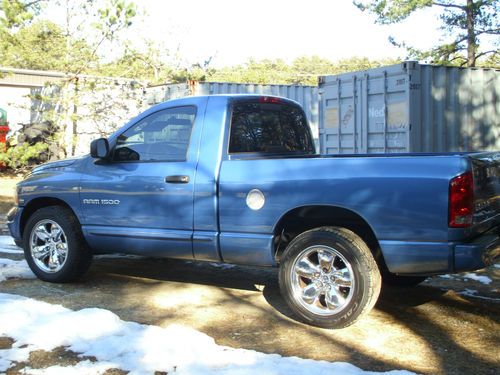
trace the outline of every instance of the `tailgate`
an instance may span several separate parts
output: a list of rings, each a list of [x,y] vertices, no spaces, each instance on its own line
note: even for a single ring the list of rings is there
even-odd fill
[[[467,155],[471,159],[474,182],[474,211],[473,224],[476,233],[485,231],[500,223],[500,152],[489,152]]]

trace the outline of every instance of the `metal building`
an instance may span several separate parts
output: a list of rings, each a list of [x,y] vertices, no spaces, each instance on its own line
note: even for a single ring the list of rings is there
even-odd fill
[[[332,76],[324,76],[319,79],[320,107],[320,150],[322,154],[357,153],[432,152],[487,150],[500,150],[500,70],[493,69],[446,67],[420,64],[411,60],[401,64]]]

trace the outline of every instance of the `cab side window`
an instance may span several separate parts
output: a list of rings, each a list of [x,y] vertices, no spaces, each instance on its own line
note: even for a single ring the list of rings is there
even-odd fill
[[[179,107],[166,109],[154,113],[143,119],[123,133],[118,137],[112,160],[119,162],[132,161],[181,161],[186,160],[190,137],[196,114],[196,107],[192,106]]]
[[[229,154],[250,153],[283,154],[296,153],[313,154],[314,150],[307,121],[302,111],[297,107],[285,104],[276,104],[244,101],[236,102],[233,106],[229,147]]]

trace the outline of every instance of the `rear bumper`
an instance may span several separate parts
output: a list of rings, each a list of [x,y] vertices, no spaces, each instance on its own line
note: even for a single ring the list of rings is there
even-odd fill
[[[454,264],[455,272],[459,272],[479,269],[491,265],[496,261],[500,261],[500,227],[496,227],[493,231],[490,231],[471,242],[466,244],[459,244],[455,246],[454,257]]]
[[[430,275],[477,270],[483,268],[492,264],[496,261],[500,261],[500,226],[497,226],[468,243],[460,242],[414,242],[392,241],[380,241],[380,244],[386,265],[391,273],[406,275]]]

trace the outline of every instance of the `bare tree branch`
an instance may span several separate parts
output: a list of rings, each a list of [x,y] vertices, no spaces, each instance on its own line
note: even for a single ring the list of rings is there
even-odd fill
[[[500,34],[500,28],[495,28],[495,29],[477,30],[476,31],[476,35],[485,34]]]
[[[498,53],[498,51],[496,50],[488,50],[490,51],[485,51],[480,53],[476,55],[476,61],[479,58],[488,54],[494,53]]]
[[[438,6],[446,8],[456,8],[461,10],[464,11],[466,10],[466,8],[465,6],[461,6],[454,4],[450,4],[435,2],[434,2],[431,4]]]
[[[24,5],[24,9],[28,8],[39,3],[46,1],[47,0],[35,0],[29,3],[27,3]]]

